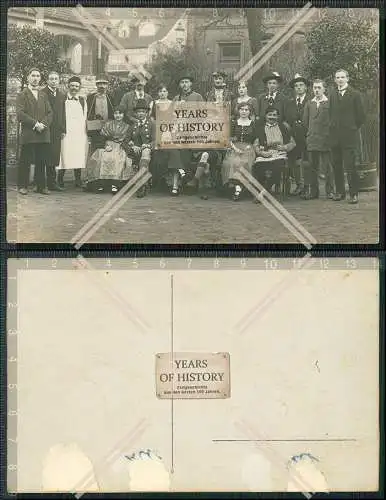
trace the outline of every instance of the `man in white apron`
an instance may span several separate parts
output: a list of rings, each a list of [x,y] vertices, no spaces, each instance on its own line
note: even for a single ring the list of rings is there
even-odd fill
[[[87,102],[79,93],[81,86],[81,81],[79,77],[73,76],[68,81],[68,93],[65,103],[66,125],[66,134],[62,140],[61,155],[61,160],[58,169],[58,183],[60,187],[64,187],[64,174],[66,170],[74,170],[75,184],[77,187],[81,187],[81,170],[85,168],[86,164],[88,149],[87,126]]]

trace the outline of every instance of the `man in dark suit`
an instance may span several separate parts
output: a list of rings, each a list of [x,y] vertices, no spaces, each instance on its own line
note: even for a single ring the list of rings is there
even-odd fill
[[[145,100],[146,104],[148,107],[148,112],[150,117],[153,104],[153,99],[150,95],[145,92],[145,85],[146,81],[145,78],[141,78],[135,77],[133,81],[135,85],[135,89],[124,94],[122,98],[120,103],[119,108],[124,114],[126,122],[131,125],[135,125],[137,121],[135,110],[136,105],[138,100]]]
[[[365,114],[360,93],[348,85],[349,77],[348,72],[342,68],[335,72],[335,81],[337,88],[331,92],[330,99],[331,126],[330,128],[332,152],[332,158],[335,177],[336,193],[334,200],[338,201],[346,199],[344,172],[346,170],[349,187],[349,203],[354,204],[358,203],[358,199],[359,179],[355,163],[355,151],[359,137],[358,133],[365,120]]]
[[[286,103],[287,99],[281,94],[279,89],[280,85],[283,81],[282,77],[276,72],[272,72],[263,78],[263,82],[267,87],[267,93],[262,94],[258,96],[257,101],[257,117],[264,121],[267,108],[274,107],[279,111],[279,116],[280,121],[286,121],[285,111]]]
[[[310,97],[308,93],[309,81],[299,74],[295,74],[295,77],[289,82],[289,86],[293,88],[294,92],[294,97],[287,100],[285,104],[285,108],[284,113],[288,124],[290,125],[296,145],[293,151],[288,154],[288,163],[290,176],[294,179],[296,186],[295,190],[290,194],[297,195],[302,195],[304,188],[304,171],[307,166],[306,131],[303,122],[303,114],[305,106]]]
[[[61,141],[66,132],[65,95],[58,90],[60,80],[59,73],[52,71],[48,74],[47,85],[42,90],[47,96],[53,112],[53,118],[50,129],[50,142],[47,169],[47,186],[49,190],[61,191],[64,189],[58,185],[56,181],[56,167],[60,164]]]
[[[114,115],[114,108],[110,97],[107,92],[108,85],[108,81],[106,77],[100,74],[96,79],[96,83],[97,91],[89,94],[87,97],[87,121],[100,120],[103,122],[113,119]],[[105,138],[101,137],[100,133],[101,127],[100,129],[88,130],[88,135],[91,145],[89,152],[91,155],[96,149],[104,147],[105,142]]]
[[[46,93],[39,89],[41,77],[40,69],[32,68],[28,74],[28,86],[21,91],[17,97],[16,106],[18,119],[21,123],[21,150],[18,168],[18,188],[20,194],[26,195],[28,192],[29,177],[31,160],[33,157],[35,164],[35,174],[36,186],[35,191],[41,194],[48,194],[46,168],[48,161],[50,138],[50,127],[53,117],[53,113]]]

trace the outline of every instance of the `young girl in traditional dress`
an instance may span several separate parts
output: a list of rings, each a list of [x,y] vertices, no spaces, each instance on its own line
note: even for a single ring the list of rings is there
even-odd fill
[[[102,192],[106,191],[116,193],[134,174],[134,170],[132,165],[132,161],[127,155],[125,151],[122,147],[122,144],[129,132],[130,126],[123,121],[124,113],[118,107],[114,111],[114,119],[107,122],[100,131],[101,136],[105,138],[105,146],[96,150],[89,159],[86,170],[86,184],[85,189],[98,192]]]

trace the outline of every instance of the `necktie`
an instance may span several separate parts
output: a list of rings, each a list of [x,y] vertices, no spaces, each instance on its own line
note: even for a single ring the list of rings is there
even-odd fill
[[[301,103],[301,101],[300,97],[297,97],[297,106],[299,107]]]
[[[268,99],[269,104],[272,105],[274,104],[274,98],[273,94],[269,94]]]

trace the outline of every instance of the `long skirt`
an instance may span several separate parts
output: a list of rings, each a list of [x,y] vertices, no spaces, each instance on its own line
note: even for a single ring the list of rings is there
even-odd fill
[[[86,180],[87,184],[102,180],[111,180],[120,183],[127,181],[135,175],[132,158],[128,158],[125,152],[118,143],[108,141],[106,145],[111,146],[111,151],[109,151],[104,148],[97,149],[89,158],[86,169]]]
[[[239,169],[243,167],[250,173],[252,173],[252,166],[255,160],[256,155],[252,145],[245,143],[235,143],[235,147],[241,150],[241,154],[232,150],[227,152],[224,159],[221,170],[222,181],[223,185],[226,185],[233,182],[240,182],[234,178],[235,174]]]

